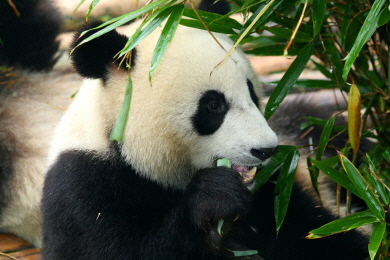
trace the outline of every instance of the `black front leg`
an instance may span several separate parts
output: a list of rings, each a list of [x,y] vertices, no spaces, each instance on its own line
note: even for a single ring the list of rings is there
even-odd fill
[[[187,191],[180,191],[164,187],[143,177],[130,166],[119,158],[106,158],[84,151],[70,151],[61,155],[48,172],[44,187],[42,204],[43,220],[43,250],[45,259],[165,259],[227,259],[232,254],[225,249],[226,240],[215,233],[218,220],[223,219],[228,222],[239,216],[244,217],[250,207],[251,195],[242,183],[237,172],[226,168],[216,168],[200,170],[190,184]]]

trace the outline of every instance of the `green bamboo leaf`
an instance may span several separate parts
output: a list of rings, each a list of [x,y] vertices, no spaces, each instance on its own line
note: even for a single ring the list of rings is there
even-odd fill
[[[351,14],[353,9],[352,7],[352,3],[345,3],[347,4],[343,5],[342,9],[344,12],[344,19],[342,19],[340,34],[340,40],[342,44],[343,47],[344,45],[345,36],[348,28],[353,19]]]
[[[361,131],[361,98],[359,90],[355,84],[352,84],[351,88],[350,88],[348,104],[348,134],[350,143],[352,148],[354,152],[355,158],[358,151],[360,145]]]
[[[329,89],[336,88],[337,86],[334,82],[327,80],[323,80],[307,79],[303,79],[301,80],[297,80],[295,84],[294,83],[294,87],[308,88],[312,88]],[[290,54],[290,51],[289,52]]]
[[[258,47],[254,46],[251,48],[245,50],[245,53],[252,55],[261,56],[280,56],[282,55],[286,45],[285,43],[276,43],[272,45]],[[289,55],[297,55],[302,49],[299,43],[298,43],[293,46],[289,48]]]
[[[170,16],[167,21],[162,31],[155,48],[152,58],[151,66],[149,70],[149,80],[151,83],[151,77],[157,66],[161,61],[164,54],[174,35],[183,13],[184,9],[184,4],[179,4],[174,6]]]
[[[294,180],[295,175],[300,155],[297,150],[292,150],[288,155],[279,174],[276,187],[275,186],[275,191],[277,194],[275,197],[274,204],[276,227],[277,233],[278,233],[283,222],[286,214],[290,198]]]
[[[213,32],[228,34],[236,34],[234,30],[231,27],[215,23],[209,24],[205,23],[209,30]],[[180,22],[181,25],[188,27],[204,30],[206,30],[206,29],[202,23],[200,22],[202,21],[191,19],[181,19]]]
[[[155,8],[171,0],[159,0],[155,2],[153,2],[137,10],[106,22],[99,26],[95,27],[95,28],[84,31],[81,35],[82,37],[87,31],[103,28],[85,39],[80,43],[76,46],[76,48],[81,45],[94,39],[110,31],[115,29],[120,26],[121,26],[139,16],[150,11]]]
[[[390,6],[389,4],[389,8],[384,8],[381,12],[379,16],[377,27],[383,26],[383,25],[387,24],[390,20]]]
[[[386,0],[376,0],[368,14],[366,19],[361,29],[351,50],[345,58],[345,63],[343,71],[343,78],[345,82],[349,72],[354,62],[363,46],[371,37],[375,31],[378,21],[380,12],[383,6],[386,2]]]
[[[242,6],[243,8],[247,8],[252,2],[257,1],[256,5],[257,4],[258,4],[267,0],[259,0],[261,1],[253,0],[248,0],[246,1],[245,2]]]
[[[359,193],[361,198],[365,201],[368,207],[372,212],[379,220],[384,221],[385,214],[382,206],[380,202],[359,172],[351,162],[343,155],[339,153],[340,160],[345,171]]]
[[[228,159],[224,158],[222,159],[218,159],[217,162],[217,167],[221,167],[222,166],[224,167],[231,168],[231,161]],[[225,220],[221,219],[217,222],[217,231],[220,236],[222,236],[223,232],[222,233],[222,228]]]
[[[224,223],[224,221],[225,220],[221,219],[217,222],[217,230],[218,234],[222,237],[223,232],[222,231],[222,227]]]
[[[291,29],[284,28],[278,27],[271,27],[266,29],[268,31],[276,36],[286,39],[290,39],[292,34],[293,34],[293,30]],[[306,33],[298,31],[295,36],[294,38],[294,42],[304,42],[306,43],[311,41],[312,40],[312,36]]]
[[[231,251],[234,255],[236,257],[245,256],[256,255],[260,253],[256,250],[251,250],[239,251],[233,250],[235,251]]]
[[[237,21],[227,16],[223,16],[219,14],[204,11],[198,10],[197,11],[199,15],[205,23],[213,23],[223,25],[231,28],[238,29],[238,30],[242,28],[242,25]],[[183,14],[183,16],[198,20],[198,18],[193,9],[189,8],[185,8]]]
[[[74,18],[73,20],[75,12],[79,9],[79,8],[85,1],[86,0],[81,0],[73,12],[72,11],[71,17],[72,18],[70,18],[72,23],[74,23]]]
[[[154,18],[154,19],[149,22],[149,20],[145,21],[146,25],[145,27],[141,27],[137,29],[135,33],[130,37],[125,46],[122,50],[119,56],[120,57],[121,57],[134,48],[145,38],[153,32],[171,13],[174,6],[172,6],[163,10],[157,14]]]
[[[320,141],[319,142],[316,156],[316,160],[320,161],[322,156],[324,152],[333,128],[335,122],[335,118],[333,115],[327,122],[325,125],[320,137]]]
[[[327,122],[324,127],[320,137],[319,143],[317,148],[316,159],[317,161],[321,161],[322,156],[324,152],[333,128],[335,122],[335,118],[333,115]],[[311,178],[313,186],[318,188],[318,184],[319,170],[317,167],[313,172]],[[308,160],[309,162],[309,157]]]
[[[88,23],[88,19],[90,14],[94,7],[98,4],[100,0],[93,0],[90,5],[86,15],[86,20]]]
[[[132,81],[129,75],[126,80],[128,80],[125,92],[124,100],[121,107],[116,123],[111,133],[110,138],[111,141],[117,141],[121,144],[123,139],[123,134],[126,124],[127,121],[130,108],[132,93]]]
[[[342,152],[340,153],[344,155],[347,156],[349,155],[349,149],[351,149],[347,147],[349,146],[344,146],[346,147],[342,148],[340,152]],[[338,155],[335,156],[338,157]]]
[[[313,117],[305,117],[305,119],[306,119],[313,124],[323,127],[325,127],[325,126],[327,122],[326,120],[321,119]],[[342,126],[333,126],[332,131],[340,132],[346,129],[346,127]]]
[[[371,173],[368,169],[363,169],[363,171],[358,171],[361,172],[363,177],[367,182],[370,187],[372,187],[373,191],[378,198],[380,198],[380,197],[376,188],[376,186],[374,182],[374,178],[375,179]]]
[[[273,12],[283,1],[277,1],[273,2],[267,10],[263,10],[263,9],[269,2],[269,0],[267,4],[266,2],[260,4],[258,8],[254,11],[252,16],[248,19],[242,27],[241,32],[240,30],[239,35],[241,35],[244,33],[245,29],[249,27],[252,23],[258,16],[262,11],[263,13],[260,18],[256,21],[252,28],[254,29],[264,24],[265,22]]]
[[[299,78],[294,85],[294,88],[304,88],[317,89],[315,88],[324,89],[329,89],[336,88],[337,86],[334,82],[327,80],[304,79],[300,80]],[[267,85],[273,86],[277,86],[278,85],[280,81],[278,79],[277,81],[267,82]],[[326,122],[325,120],[325,122],[324,125]]]
[[[252,184],[249,188],[249,190],[253,193],[257,191],[261,186],[265,184],[268,180],[280,167],[284,162],[287,156],[291,151],[296,150],[296,147],[292,146],[287,146],[279,145],[277,154],[275,155],[271,158],[269,163],[256,174],[253,180]]]
[[[385,105],[385,101],[383,97],[384,96],[378,96],[377,100],[378,102],[379,107],[381,111],[384,111],[385,107],[386,103]]]
[[[382,159],[383,155],[383,154],[386,150],[379,144],[381,143],[376,143],[368,153],[374,164],[375,165],[379,165]]]
[[[249,35],[250,36],[246,36],[241,42],[242,45],[246,44],[245,46],[257,47],[268,46],[278,44],[285,45],[285,39],[275,36],[268,36],[256,37]]]
[[[307,164],[311,181],[313,187],[316,193],[320,200],[321,202],[321,198],[319,190],[318,181],[318,176],[316,174],[316,169],[313,165],[311,161],[311,159],[308,155],[307,160]],[[314,167],[314,169],[312,168]]]
[[[258,254],[258,251],[256,250],[247,250],[243,251],[232,251],[235,257],[247,256],[256,255]]]
[[[361,212],[350,215],[340,219],[335,220],[319,228],[315,229],[310,232],[306,238],[311,239],[315,239],[339,233],[348,231],[361,226],[365,225],[380,222],[369,210],[366,210]]]
[[[291,0],[287,1],[275,1],[270,7],[262,16],[256,23],[253,28],[255,28],[254,29],[264,25],[269,21],[272,21],[274,17],[276,17],[290,7],[295,4],[298,0]],[[244,24],[244,28],[246,27]],[[277,12],[273,11],[276,10]]]
[[[118,21],[122,21],[120,20],[125,19],[132,13],[127,13],[123,15],[109,20],[98,26],[84,31],[80,34],[80,38],[81,37],[83,36],[90,31],[95,30],[101,29],[110,24],[112,24]],[[114,29],[120,26],[122,25],[118,25],[118,26],[114,28]]]
[[[350,191],[357,196],[360,197],[359,193],[351,181],[348,177],[348,176],[339,171],[338,171],[333,167],[327,165],[326,163],[318,161],[311,159],[312,163],[320,170],[329,177],[337,183],[339,184],[346,189]]]
[[[274,14],[270,16],[270,20],[268,21],[271,21],[285,28],[289,28],[291,29],[295,28],[300,17],[301,16],[297,14],[301,14],[303,10],[303,5],[301,5],[302,9],[298,8],[301,10],[295,12],[295,19],[288,19],[287,20],[285,16],[274,16]],[[299,27],[299,31],[311,35],[313,30],[312,24],[308,23],[302,23]],[[324,37],[327,34],[323,34]],[[259,29],[262,28],[261,26]]]
[[[382,154],[385,159],[390,163],[390,147],[388,147]]]
[[[334,80],[334,76],[330,73],[326,67],[317,62],[313,60],[312,61],[318,71],[320,71],[323,75],[331,80],[332,80],[333,83]]]
[[[319,32],[322,26],[323,20],[325,16],[326,7],[327,1],[325,0],[317,0],[313,1],[313,14],[312,16],[313,22],[314,36],[316,36]]]
[[[379,247],[381,243],[386,230],[386,223],[375,223],[374,226],[374,228],[370,238],[369,246],[368,247],[371,260],[373,260],[378,251]]]
[[[321,163],[323,163],[331,167],[335,168],[339,163],[339,159],[337,155],[332,157],[321,161]]]
[[[233,14],[242,12],[243,17],[244,22],[245,20],[249,10],[251,10],[256,11],[256,7],[262,2],[266,1],[268,0],[258,0],[260,1],[254,0],[256,1],[245,1],[245,2],[242,7],[238,7],[228,13],[223,15],[220,19],[225,19],[223,18],[229,17]],[[219,20],[218,18],[217,20]],[[241,26],[242,28],[242,25]]]
[[[310,58],[313,53],[314,49],[314,44],[315,43],[311,42],[304,47],[300,52],[288,69],[271,95],[266,106],[265,110],[264,117],[268,120],[290,91],[296,81],[305,67]]]
[[[71,95],[71,99],[75,98],[79,91],[78,89],[76,92]]]
[[[383,157],[382,153],[386,150],[380,145],[382,144],[379,143],[377,143],[373,145],[368,152],[368,154],[373,163],[373,164],[375,167],[379,167],[380,164]],[[364,157],[362,162],[358,169],[359,171],[363,171],[368,165],[369,164],[368,159],[367,157]]]
[[[273,4],[275,0],[270,0],[262,9],[256,16],[253,20],[245,29],[240,35],[233,45],[222,60],[221,62],[220,62],[216,65],[211,73],[218,67],[226,61],[226,60],[236,48],[240,43],[243,38],[251,31],[254,25],[263,15],[267,10],[269,10],[270,5],[272,5]]]
[[[334,81],[340,85],[342,88],[345,84],[342,77],[343,64],[340,55],[340,53],[336,46],[337,46],[336,42],[333,40],[326,40],[328,41],[323,41],[325,48],[326,53],[324,54],[330,59],[329,61],[330,67],[330,71],[332,71],[335,80]]]
[[[363,10],[351,18],[349,19],[345,19],[347,24],[347,28],[345,30],[345,34],[343,38],[343,48],[346,50],[350,50],[352,47],[354,43],[365,20],[369,11],[367,10]],[[347,11],[346,13],[350,15],[351,15],[351,11]]]
[[[389,77],[390,73],[390,48],[388,51],[388,69],[387,73],[388,77],[388,87],[387,89],[389,92],[390,88],[390,75]],[[390,9],[390,4],[389,6],[389,11]],[[389,111],[385,112],[388,113],[389,113]]]
[[[381,253],[383,257],[386,253],[387,254],[389,246],[390,246],[390,241],[386,241],[385,238],[382,243],[380,254]],[[383,258],[381,259],[386,260],[387,260],[389,259]]]
[[[366,154],[369,166],[369,170],[377,176],[373,176],[372,181],[374,186],[373,187],[374,189],[381,199],[385,204],[385,205],[389,205],[389,198],[388,198],[386,190],[382,183],[376,178],[377,177],[379,178],[379,175],[373,162],[369,156],[370,155]]]

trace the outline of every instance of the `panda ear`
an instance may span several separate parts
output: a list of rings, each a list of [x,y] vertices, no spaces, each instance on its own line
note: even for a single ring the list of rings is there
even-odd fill
[[[73,52],[71,56],[71,59],[75,68],[80,75],[87,78],[101,79],[106,80],[108,76],[108,68],[115,62],[114,57],[125,45],[128,39],[125,35],[120,34],[115,30],[113,30],[77,47]],[[101,20],[87,23],[80,27],[78,31],[75,34],[71,46],[72,50],[74,48],[85,39],[97,31],[95,30],[90,31],[81,37],[80,36],[83,31],[96,27],[102,24]],[[135,56],[134,49],[131,63],[133,63]]]
[[[214,0],[202,0],[202,1],[200,4],[198,9],[204,11],[212,12],[224,15],[230,12],[230,7],[229,3],[225,0],[221,0],[217,2]]]

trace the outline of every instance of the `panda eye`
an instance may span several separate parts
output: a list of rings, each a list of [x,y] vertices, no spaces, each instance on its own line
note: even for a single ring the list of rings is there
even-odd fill
[[[207,104],[207,109],[211,112],[217,113],[223,111],[224,109],[224,105],[217,101],[213,101]]]
[[[223,123],[226,115],[229,109],[229,105],[226,101],[224,94],[215,90],[210,90],[204,93],[203,93],[199,100],[197,110],[193,116],[192,121],[195,131],[200,135],[210,135],[219,129]]]

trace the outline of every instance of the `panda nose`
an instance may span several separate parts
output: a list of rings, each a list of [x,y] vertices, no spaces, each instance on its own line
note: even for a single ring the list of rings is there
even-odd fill
[[[262,160],[263,161],[273,156],[277,151],[277,147],[275,147],[273,148],[254,149],[250,149],[252,150],[250,151],[252,155]]]

